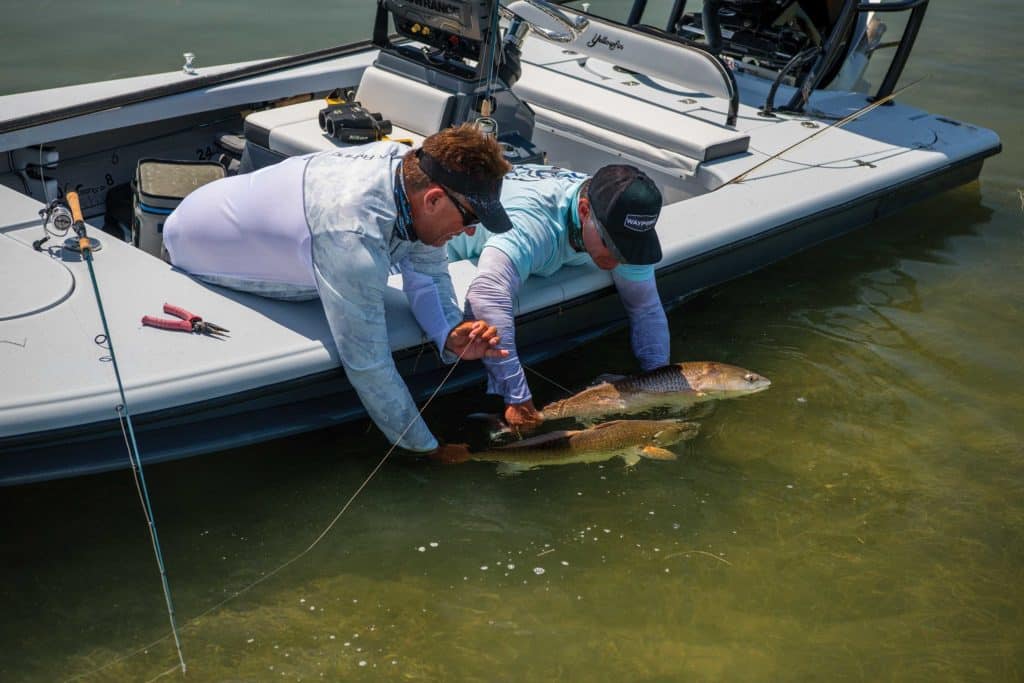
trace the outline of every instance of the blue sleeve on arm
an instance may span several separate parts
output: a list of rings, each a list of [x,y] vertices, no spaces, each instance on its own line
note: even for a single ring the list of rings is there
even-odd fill
[[[644,372],[668,364],[669,360],[670,345],[667,318],[658,293],[652,266],[632,266],[628,268],[646,268],[650,274],[649,278],[636,280],[623,276],[619,271],[628,266],[620,266],[613,270],[613,278],[630,320],[631,336],[631,344],[634,354]]]
[[[518,358],[515,342],[513,299],[520,288],[520,279],[516,268],[509,257],[501,251],[492,247],[485,247],[478,262],[478,273],[467,291],[467,304],[474,318],[485,321],[496,327],[501,338],[497,348],[510,352],[507,358],[483,358],[488,377],[488,393],[501,395],[507,405],[523,403],[532,399],[523,368]]]

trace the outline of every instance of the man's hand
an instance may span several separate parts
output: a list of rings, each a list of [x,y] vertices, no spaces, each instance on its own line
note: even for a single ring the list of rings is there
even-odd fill
[[[426,455],[431,459],[446,464],[456,464],[465,462],[471,459],[471,454],[467,444],[442,444],[435,450]]]
[[[523,403],[507,405],[504,414],[505,421],[510,428],[516,432],[532,430],[539,426],[544,420],[542,413],[536,410],[531,399]]]
[[[473,360],[485,357],[492,358],[503,358],[509,355],[508,351],[494,348],[500,341],[496,327],[489,325],[484,321],[478,321],[463,322],[453,328],[448,337],[445,344],[446,349],[466,360]]]

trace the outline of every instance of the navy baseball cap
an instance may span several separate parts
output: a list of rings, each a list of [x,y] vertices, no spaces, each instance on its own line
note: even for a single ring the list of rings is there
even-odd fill
[[[512,223],[500,202],[502,178],[493,179],[480,175],[451,170],[420,147],[416,152],[420,168],[431,180],[465,197],[476,216],[488,231],[494,233],[503,233],[513,228]]]
[[[651,265],[659,262],[662,257],[661,245],[655,228],[662,205],[662,195],[655,183],[638,168],[627,165],[610,165],[600,168],[591,179],[586,193],[604,238],[611,241],[622,262],[631,265]]]

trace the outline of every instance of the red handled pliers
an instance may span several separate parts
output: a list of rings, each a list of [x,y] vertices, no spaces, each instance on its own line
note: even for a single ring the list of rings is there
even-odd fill
[[[147,315],[142,318],[142,324],[162,329],[182,331],[210,336],[220,339],[227,339],[229,330],[218,325],[205,321],[200,317],[180,307],[165,303],[162,311],[181,319],[177,320],[156,317]]]

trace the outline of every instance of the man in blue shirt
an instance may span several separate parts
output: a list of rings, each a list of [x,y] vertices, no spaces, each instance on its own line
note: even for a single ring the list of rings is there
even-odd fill
[[[488,373],[488,392],[501,395],[505,403],[504,419],[512,428],[529,429],[543,421],[535,406],[515,346],[513,300],[523,282],[532,275],[549,276],[565,265],[580,265],[590,262],[610,272],[630,319],[632,350],[644,371],[668,364],[669,340],[667,320],[655,283],[654,266],[661,258],[661,249],[655,228],[663,199],[655,183],[639,169],[624,164],[601,167],[593,177],[553,166],[521,165],[505,176],[500,199],[514,227],[499,235],[480,228],[473,234],[458,235],[447,243],[450,261],[479,257],[477,275],[467,292],[467,310],[475,319],[483,319],[496,326],[501,339],[498,348],[509,352],[508,357],[483,359]]]

